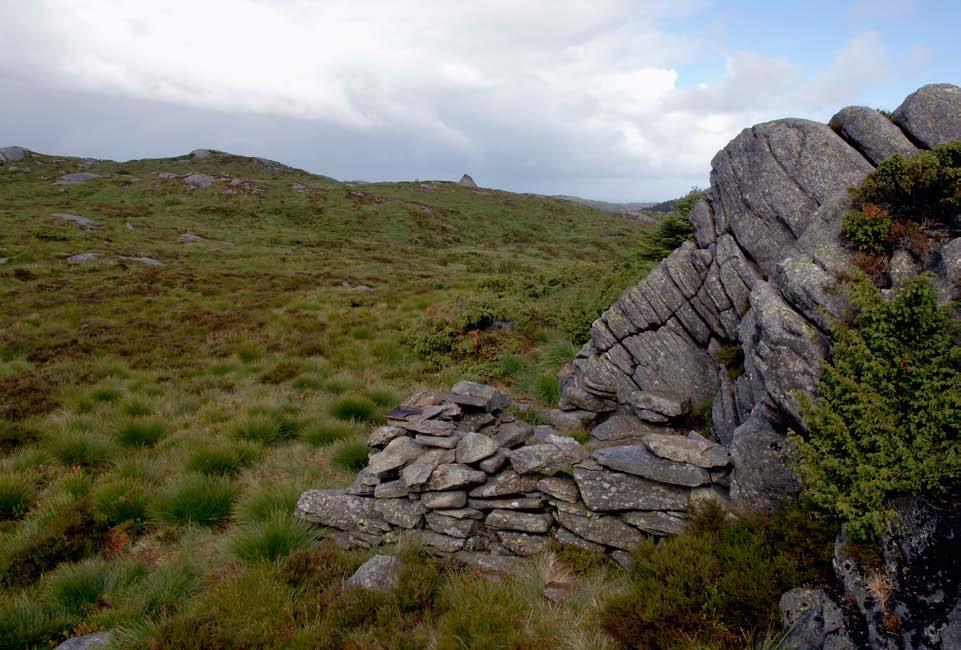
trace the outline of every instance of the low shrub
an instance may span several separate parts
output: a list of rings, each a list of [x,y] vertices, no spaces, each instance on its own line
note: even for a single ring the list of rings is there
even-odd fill
[[[47,447],[51,455],[61,463],[68,466],[83,466],[90,467],[106,464],[111,457],[113,450],[107,440],[102,436],[91,432],[64,430],[52,434],[47,441]]]
[[[365,443],[360,441],[353,440],[349,441],[345,441],[338,445],[331,457],[334,463],[346,470],[355,472],[361,470],[367,465],[369,449]]]
[[[365,397],[353,396],[348,396],[337,400],[330,407],[329,411],[332,416],[341,420],[360,422],[369,422],[376,423],[382,420],[379,408],[373,401]]]
[[[291,511],[283,511],[275,510],[263,521],[252,524],[237,532],[231,541],[230,550],[243,561],[254,562],[263,560],[274,561],[286,556],[293,551],[311,546],[318,538],[317,528],[314,524],[296,518]]]
[[[151,510],[153,516],[164,523],[185,525],[192,524],[211,526],[225,521],[230,515],[237,490],[230,481],[221,477],[192,474],[184,476],[176,480],[165,489],[154,499]]]
[[[261,443],[265,445],[275,445],[294,437],[300,428],[300,422],[281,416],[262,414],[250,418],[234,426],[233,433],[238,439]]]
[[[202,446],[194,450],[189,457],[186,463],[187,470],[208,475],[233,475],[256,460],[259,455],[256,448],[249,444],[239,443]]]
[[[123,423],[117,430],[115,436],[118,442],[127,447],[145,447],[154,445],[167,435],[167,429],[160,421],[136,419]]]
[[[141,483],[130,478],[120,478],[108,481],[95,486],[90,495],[97,519],[111,526],[129,523],[136,525],[141,525],[146,521],[149,502],[147,491]]]
[[[0,476],[0,521],[5,521],[19,519],[25,515],[33,498],[33,487],[29,481],[19,476],[7,474]]]
[[[688,216],[696,203],[703,198],[705,192],[695,187],[686,195],[675,202],[669,214],[658,221],[652,239],[652,249],[651,254],[661,257],[667,256],[676,248],[693,237],[694,229],[689,221]]]
[[[747,640],[762,634],[777,623],[779,597],[785,591],[799,584],[815,583],[826,580],[830,572],[833,532],[799,511],[786,511],[767,518],[759,515],[744,515],[732,520],[717,505],[709,505],[690,517],[690,527],[686,532],[660,541],[644,540],[633,553],[634,563],[628,574],[629,587],[626,591],[610,596],[601,605],[601,624],[619,643],[631,648],[710,648],[740,650],[748,645]]]
[[[824,365],[816,400],[800,395],[808,436],[794,436],[801,454],[800,472],[807,501],[847,523],[852,539],[861,540],[880,536],[893,514],[887,502],[890,496],[944,491],[961,480],[961,329],[950,307],[938,307],[936,290],[926,276],[895,292],[889,301],[870,282],[863,280],[852,289],[852,301],[858,311],[850,325],[835,325],[830,358]]]
[[[873,204],[866,204],[859,210],[851,210],[842,215],[842,235],[845,241],[858,250],[869,253],[881,253],[886,250],[888,238],[894,222],[888,210]]]

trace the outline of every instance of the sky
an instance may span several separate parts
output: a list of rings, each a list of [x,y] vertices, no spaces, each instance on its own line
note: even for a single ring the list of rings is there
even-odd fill
[[[39,152],[120,160],[181,155],[199,147],[265,157],[343,180],[455,180],[467,172],[482,186],[547,194],[570,194],[610,201],[662,201],[708,183],[711,157],[742,129],[759,122],[790,116],[826,121],[844,105],[859,104],[894,110],[906,95],[925,83],[961,83],[961,46],[955,32],[961,23],[961,1],[911,0],[763,1],[739,0],[163,0],[0,0],[0,145],[20,145]]]

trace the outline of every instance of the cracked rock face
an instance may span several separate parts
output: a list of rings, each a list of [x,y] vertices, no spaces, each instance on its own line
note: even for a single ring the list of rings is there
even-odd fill
[[[789,468],[791,452],[786,436],[788,429],[804,430],[796,395],[815,391],[829,343],[830,320],[848,317],[851,308],[838,284],[847,271],[851,255],[840,242],[840,216],[850,208],[846,189],[861,182],[879,162],[894,154],[914,155],[919,149],[961,139],[961,88],[941,84],[923,87],[906,99],[890,120],[873,109],[852,106],[839,111],[828,125],[797,119],[776,120],[745,129],[712,159],[711,186],[689,215],[696,239],[678,248],[637,285],[628,289],[592,326],[590,338],[562,380],[561,409],[595,412],[602,420],[591,433],[594,441],[607,444],[661,431],[670,436],[685,428],[692,413],[711,407],[715,438],[729,448],[734,467],[730,496],[747,507],[769,510],[799,489]],[[946,300],[957,289],[956,256],[950,243],[941,253],[938,286]],[[910,260],[895,267],[895,273],[914,273]]]

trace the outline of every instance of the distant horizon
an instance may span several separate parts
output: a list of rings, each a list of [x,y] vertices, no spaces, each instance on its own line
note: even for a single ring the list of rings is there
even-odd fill
[[[756,0],[663,2],[652,0],[456,3],[439,7],[424,0],[326,0],[212,0],[202,3],[172,0],[161,6],[93,0],[0,1],[0,18],[7,29],[0,43],[0,91],[6,99],[0,143],[114,160],[153,157],[204,147],[273,159],[319,174],[375,182],[455,178],[468,172],[483,185],[518,193],[567,194],[611,202],[664,201],[707,183],[711,157],[744,128],[779,117],[799,117],[825,122],[839,109],[854,104],[890,110],[924,83],[956,82],[961,48],[952,30],[961,20],[961,6],[946,0],[856,0],[773,5]]]

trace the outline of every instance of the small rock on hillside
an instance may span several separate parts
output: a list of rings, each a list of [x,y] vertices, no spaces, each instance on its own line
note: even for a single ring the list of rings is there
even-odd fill
[[[478,186],[472,177],[468,174],[464,174],[458,182],[458,184],[464,186],[472,188],[477,188]]]

